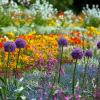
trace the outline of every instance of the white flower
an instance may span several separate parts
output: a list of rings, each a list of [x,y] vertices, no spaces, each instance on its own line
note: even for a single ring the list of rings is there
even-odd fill
[[[84,7],[82,11],[85,16],[87,17],[91,16],[95,17],[100,18],[100,10],[98,5],[93,5],[91,9],[90,9],[88,4],[87,3],[86,7]]]
[[[26,97],[23,95],[21,96],[22,100],[26,100]]]
[[[34,98],[30,99],[33,100],[37,100]]]
[[[24,78],[23,77],[18,81],[21,82],[22,82]]]
[[[21,92],[24,88],[25,87],[20,87],[20,88],[15,90],[15,92]]]
[[[47,19],[52,17],[57,13],[57,9],[54,9],[52,4],[48,4],[50,3],[45,0],[43,0],[43,3],[41,5],[40,0],[36,0],[35,4],[33,4],[30,8],[31,11],[34,16],[39,12],[42,16],[42,18]]]

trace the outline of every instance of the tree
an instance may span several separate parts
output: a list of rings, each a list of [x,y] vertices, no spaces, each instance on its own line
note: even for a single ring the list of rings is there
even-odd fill
[[[86,4],[89,4],[90,9],[94,3],[96,6],[96,4],[100,5],[100,0],[74,0],[73,5],[72,7],[75,12],[80,13],[82,10],[84,6],[85,8]]]
[[[54,5],[54,7],[58,9],[59,10],[63,11],[69,8],[70,6],[71,8],[71,4],[72,5],[74,0],[48,0],[50,3]]]

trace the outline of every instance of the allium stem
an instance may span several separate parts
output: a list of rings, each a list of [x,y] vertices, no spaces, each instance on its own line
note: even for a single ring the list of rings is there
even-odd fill
[[[99,64],[97,69],[97,73],[96,82],[96,89],[97,91],[99,87],[100,89],[100,84],[99,86],[100,82],[99,84],[100,80],[99,81],[100,77],[100,57],[99,60]]]
[[[84,45],[84,33],[83,35],[83,39],[82,37],[83,45],[82,44],[83,52],[85,48]]]
[[[19,60],[20,53],[21,49],[19,49],[17,57],[16,64],[15,75],[15,79],[17,76],[17,68]]]
[[[59,73],[58,80],[58,84],[60,81],[60,75],[62,63],[63,53],[63,47],[62,45],[61,49],[60,62]]]
[[[83,88],[84,90],[86,83],[85,85],[86,79],[85,81],[86,77],[87,70],[89,59],[88,57],[87,62],[84,69],[83,82]]]
[[[10,52],[8,52],[8,56],[6,69],[6,73],[4,74],[6,74],[5,76],[7,79],[8,75],[8,70],[10,58]]]
[[[76,72],[77,60],[76,58],[75,65],[73,73],[72,86],[72,90],[73,98],[74,98],[75,90],[75,84]],[[74,99],[73,99],[73,100],[74,100]]]

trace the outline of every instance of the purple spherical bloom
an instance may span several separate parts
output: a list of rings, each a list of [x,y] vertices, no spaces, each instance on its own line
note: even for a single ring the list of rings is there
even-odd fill
[[[5,52],[14,52],[16,48],[16,46],[15,42],[7,42],[4,44],[4,48]]]
[[[76,48],[72,51],[71,55],[73,59],[82,59],[82,58],[84,54],[83,55],[83,50],[79,48]]]
[[[23,39],[19,38],[15,41],[17,48],[25,48],[26,46],[26,41]]]
[[[98,41],[97,44],[97,48],[100,49],[100,41]]]
[[[85,56],[89,58],[90,58],[94,55],[93,54],[92,50],[88,50],[85,52]]]
[[[67,46],[68,45],[68,41],[64,38],[60,38],[58,41],[58,45],[61,46]]]

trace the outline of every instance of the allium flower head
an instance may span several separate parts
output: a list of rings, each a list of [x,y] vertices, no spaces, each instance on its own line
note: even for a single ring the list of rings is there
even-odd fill
[[[4,48],[5,52],[14,52],[16,48],[16,46],[15,42],[7,42],[4,44]]]
[[[83,50],[79,48],[76,48],[72,51],[71,55],[73,59],[82,59],[82,58],[84,54],[83,55]]]
[[[97,48],[100,49],[100,41],[98,41],[97,44]]]
[[[88,50],[85,52],[85,56],[89,58],[90,58],[94,55],[93,54],[92,50]]]
[[[25,48],[26,46],[26,41],[23,39],[19,38],[15,41],[17,48]]]
[[[68,41],[64,38],[60,38],[58,41],[58,45],[61,46],[67,46],[68,45]]]

